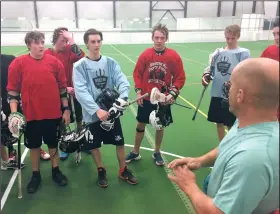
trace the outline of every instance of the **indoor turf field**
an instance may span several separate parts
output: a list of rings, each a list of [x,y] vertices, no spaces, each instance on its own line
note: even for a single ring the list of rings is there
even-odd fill
[[[97,172],[93,161],[90,155],[82,153],[82,161],[78,167],[75,163],[75,155],[71,155],[66,161],[60,163],[60,167],[69,180],[69,185],[65,187],[56,187],[51,178],[51,172],[50,161],[41,161],[42,184],[37,193],[32,195],[26,193],[26,187],[32,173],[28,150],[22,147],[23,156],[26,166],[22,171],[23,197],[20,201],[17,197],[17,186],[16,171],[2,171],[1,189],[4,194],[1,203],[1,208],[4,214],[14,214],[18,213],[27,214],[89,214],[148,214],[152,213],[167,214],[178,214],[195,213],[189,201],[167,177],[168,168],[156,166],[152,158],[152,154],[154,143],[154,130],[148,125],[146,131],[141,150],[142,161],[129,163],[129,167],[139,179],[139,184],[134,187],[117,178],[118,164],[114,146],[102,146],[103,161],[107,169],[109,185],[105,190],[97,186]],[[167,46],[176,50],[182,58],[187,78],[177,103],[191,107],[189,110],[176,105],[172,106],[174,123],[166,129],[162,147],[165,159],[169,162],[180,156],[199,156],[216,147],[218,143],[215,125],[208,122],[206,118],[210,100],[208,88],[206,92],[195,121],[192,118],[202,90],[201,81],[201,75],[208,61],[209,53],[219,47],[223,47],[223,43],[188,43],[183,44],[168,44]],[[135,98],[134,87],[132,73],[138,57],[144,49],[152,45],[146,44],[142,45],[103,45],[101,52],[105,55],[110,56],[120,63],[122,70],[131,83],[130,100]],[[129,107],[122,118],[122,122],[127,151],[128,153],[134,143],[136,121],[137,103]],[[240,42],[240,46],[250,49],[252,57],[258,57],[261,53],[272,41],[260,41],[256,42]],[[25,46],[17,47],[1,47],[1,53],[19,55],[27,53]],[[210,171],[209,167],[196,171],[197,182],[201,188],[203,181]]]

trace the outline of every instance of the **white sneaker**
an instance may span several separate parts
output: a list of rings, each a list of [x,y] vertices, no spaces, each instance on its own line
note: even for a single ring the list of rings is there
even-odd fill
[[[41,156],[40,154],[41,158],[41,159],[45,160],[49,160],[50,159],[50,155],[42,149],[41,150]]]
[[[18,167],[17,162],[12,160],[7,160],[9,161],[1,161],[1,170],[17,169]],[[24,168],[25,166],[25,164],[23,163],[21,163],[21,168]]]

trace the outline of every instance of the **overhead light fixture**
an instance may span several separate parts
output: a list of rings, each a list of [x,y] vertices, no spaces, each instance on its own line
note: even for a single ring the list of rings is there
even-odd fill
[[[18,17],[18,20],[25,20],[27,18],[23,17]]]

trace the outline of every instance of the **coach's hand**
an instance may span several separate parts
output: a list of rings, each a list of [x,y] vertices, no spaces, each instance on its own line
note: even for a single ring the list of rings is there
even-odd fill
[[[70,110],[65,110],[63,113],[62,118],[66,126],[68,126],[70,123]]]
[[[101,109],[98,109],[96,113],[98,118],[100,119],[98,120],[105,121],[108,119],[109,115],[109,113],[108,112]]]
[[[199,158],[195,158],[187,157],[186,158],[176,159],[169,163],[168,168],[172,169],[177,167],[178,166],[186,165],[189,169],[193,170],[197,170],[197,169],[201,168],[201,166],[202,164],[200,159]]]

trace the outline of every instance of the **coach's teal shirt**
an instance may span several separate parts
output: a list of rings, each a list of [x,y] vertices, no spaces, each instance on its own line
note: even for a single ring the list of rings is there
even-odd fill
[[[212,171],[208,187],[207,193],[213,200],[215,205],[226,214],[267,214],[275,210],[279,207],[279,125],[278,121],[261,123],[242,128],[238,128],[238,120],[234,125],[219,145],[218,152],[218,156]]]
[[[211,90],[211,97],[214,97],[225,98],[222,91],[223,85],[225,82],[230,80],[230,78],[232,71],[237,64],[244,60],[249,58],[250,56],[250,52],[248,49],[239,47],[235,49],[233,49],[227,50],[223,48],[218,49],[218,54],[215,58],[214,65],[215,69],[214,70],[213,77],[214,77]]]

